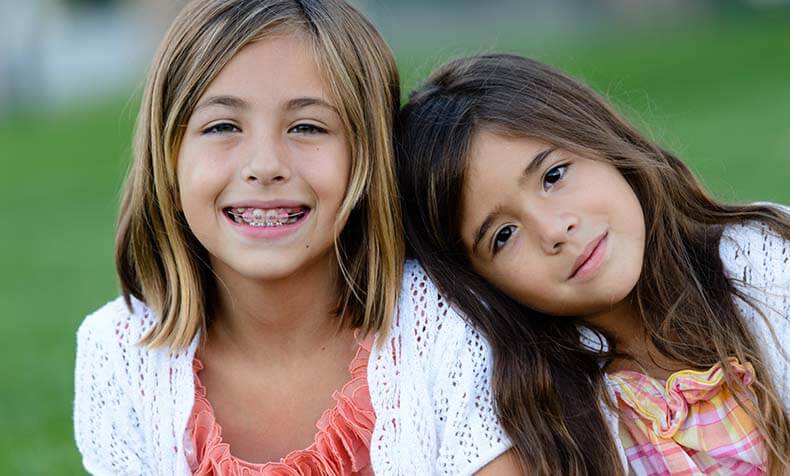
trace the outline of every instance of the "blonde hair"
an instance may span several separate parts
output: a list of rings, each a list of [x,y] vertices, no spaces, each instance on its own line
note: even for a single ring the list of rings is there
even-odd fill
[[[212,308],[216,283],[208,262],[208,254],[190,230],[178,206],[176,162],[184,128],[200,97],[228,61],[245,45],[281,32],[300,32],[310,39],[328,90],[339,111],[349,141],[352,157],[349,184],[336,223],[347,223],[343,230],[335,230],[335,250],[343,278],[338,298],[339,325],[348,325],[367,333],[388,328],[398,298],[404,255],[404,248],[393,157],[392,129],[399,102],[398,74],[391,51],[372,25],[352,6],[341,0],[195,0],[188,4],[175,19],[158,50],[146,84],[137,123],[133,162],[126,180],[120,211],[116,243],[116,265],[123,294],[129,306],[132,296],[146,303],[158,316],[157,322],[140,343],[151,346],[168,346],[175,351],[186,348],[200,330],[205,330]]]

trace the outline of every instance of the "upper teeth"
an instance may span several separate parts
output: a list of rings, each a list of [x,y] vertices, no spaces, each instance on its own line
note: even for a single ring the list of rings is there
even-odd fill
[[[249,224],[261,226],[267,226],[280,225],[284,223],[292,223],[305,213],[300,209],[291,209],[281,208],[271,209],[249,208],[233,208],[228,211],[237,223],[245,222]]]

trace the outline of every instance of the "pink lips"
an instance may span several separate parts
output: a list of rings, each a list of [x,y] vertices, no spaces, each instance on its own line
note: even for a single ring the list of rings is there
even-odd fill
[[[250,238],[259,239],[266,239],[271,240],[284,237],[297,231],[302,225],[310,213],[309,209],[299,220],[294,223],[268,227],[257,227],[242,223],[237,223],[226,214],[222,213],[226,220],[232,227],[240,233]]]
[[[608,243],[608,232],[604,232],[589,243],[573,265],[572,272],[568,279],[584,279],[592,275],[600,267],[604,260],[606,250]]]
[[[223,208],[223,215],[227,221],[236,231],[249,238],[257,239],[272,240],[283,238],[299,230],[310,214],[312,210],[302,202],[278,199],[265,201],[255,200],[247,200],[235,202]],[[304,214],[294,223],[268,227],[264,226],[258,227],[249,225],[245,223],[238,223],[231,218],[225,211],[229,209],[238,209],[236,208],[283,209],[305,209]]]
[[[287,208],[308,208],[305,204],[301,202],[292,200],[270,200],[266,201],[254,200],[248,200],[235,202],[224,206],[224,208],[255,208],[264,209]]]

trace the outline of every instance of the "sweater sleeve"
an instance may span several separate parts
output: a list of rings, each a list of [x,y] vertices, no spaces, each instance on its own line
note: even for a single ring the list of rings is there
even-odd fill
[[[86,470],[93,475],[129,475],[152,474],[151,469],[145,464],[144,445],[140,423],[133,399],[138,392],[131,389],[127,363],[128,353],[123,337],[126,333],[120,330],[129,328],[129,313],[121,299],[116,299],[87,317],[81,325],[77,333],[77,351],[75,371],[75,393],[74,414],[75,438]]]
[[[787,345],[790,340],[790,242],[781,237],[766,224],[758,223],[747,223],[728,227],[723,234],[720,250],[720,255],[729,279],[756,305],[760,312],[751,305],[737,298],[736,302],[749,328],[762,348],[762,352],[779,396],[783,400],[786,410],[790,412],[790,350]]]
[[[492,351],[487,341],[445,303],[446,312],[442,315],[448,330],[439,335],[433,349],[433,377],[432,398],[438,433],[438,458],[436,464],[437,473],[446,475],[473,474],[512,446],[497,417],[492,392]],[[443,302],[440,296],[438,302]]]
[[[400,382],[399,389],[387,400],[393,403],[393,428],[399,433],[396,446],[403,456],[404,448],[412,461],[422,461],[424,466],[411,466],[401,470],[389,469],[376,474],[427,474],[460,475],[472,474],[512,446],[496,417],[491,386],[492,354],[488,343],[449,306],[420,266],[414,262],[408,262],[405,269],[395,332],[388,340],[394,344],[384,355],[394,361],[392,377]]]

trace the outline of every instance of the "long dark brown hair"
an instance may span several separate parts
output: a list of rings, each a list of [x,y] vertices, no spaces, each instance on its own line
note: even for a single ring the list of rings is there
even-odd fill
[[[580,335],[578,321],[549,317],[519,304],[494,288],[473,271],[460,237],[461,194],[473,135],[481,129],[509,137],[529,137],[589,158],[599,158],[613,164],[627,180],[641,202],[646,226],[645,262],[632,297],[652,343],[664,355],[691,368],[704,369],[721,362],[729,384],[739,387],[726,362],[731,356],[753,365],[757,378],[753,388],[758,406],[750,412],[767,441],[770,474],[786,474],[790,449],[790,422],[772,382],[764,359],[733,298],[740,298],[762,313],[755,303],[726,276],[718,251],[724,225],[754,221],[764,223],[785,239],[790,239],[790,217],[771,205],[731,205],[720,203],[707,194],[688,168],[673,154],[646,139],[591,88],[545,64],[518,56],[498,54],[458,59],[440,68],[414,93],[401,113],[397,134],[399,178],[410,254],[420,260],[441,291],[491,342],[495,359],[493,383],[499,419],[511,438],[522,466],[534,474],[623,474],[623,469],[599,402],[607,399],[602,367],[614,356],[614,341],[600,330],[591,335],[606,345],[590,345],[590,335]]]

